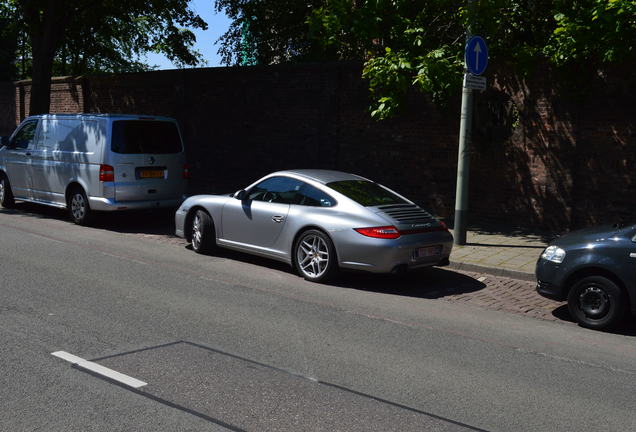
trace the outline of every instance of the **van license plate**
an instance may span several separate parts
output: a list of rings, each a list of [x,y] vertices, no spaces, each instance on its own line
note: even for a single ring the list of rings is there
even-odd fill
[[[164,171],[162,170],[140,170],[139,173],[139,178],[145,179],[150,178],[163,178],[164,176]]]
[[[434,246],[426,247],[422,247],[415,250],[413,254],[414,259],[420,258],[433,257],[440,256],[442,252],[442,245],[436,245]]]

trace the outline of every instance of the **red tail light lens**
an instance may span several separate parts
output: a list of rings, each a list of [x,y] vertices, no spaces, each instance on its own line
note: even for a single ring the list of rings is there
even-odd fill
[[[400,233],[396,227],[392,226],[381,226],[380,227],[358,228],[354,230],[365,236],[376,238],[391,239],[396,239],[400,237]]]
[[[182,178],[185,179],[190,179],[189,165],[186,162],[183,167]]]
[[[112,166],[103,164],[101,166],[100,164],[99,177],[99,181],[102,182],[110,182],[114,181],[114,169]]]
[[[438,221],[441,226],[442,229],[448,232],[449,230],[447,226],[444,221],[440,220]]]

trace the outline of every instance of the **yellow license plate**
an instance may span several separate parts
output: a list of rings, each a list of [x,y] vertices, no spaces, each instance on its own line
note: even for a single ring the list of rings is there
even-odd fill
[[[163,178],[164,176],[164,171],[162,170],[141,170],[139,173],[139,177],[143,179],[150,178]]]

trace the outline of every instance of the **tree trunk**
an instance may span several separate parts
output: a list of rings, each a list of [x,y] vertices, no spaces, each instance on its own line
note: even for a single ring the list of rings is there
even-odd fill
[[[29,115],[44,114],[49,112],[50,104],[50,88],[53,60],[55,53],[54,48],[47,44],[45,40],[36,42],[34,39],[32,43],[33,48],[32,73],[31,93],[29,109]]]
[[[33,1],[22,0],[21,3],[29,29],[28,33],[31,39],[32,53],[32,79],[29,115],[48,113],[50,106],[50,89],[53,61],[56,52],[60,46],[64,35],[69,15],[61,3],[54,0],[46,0],[42,3]]]

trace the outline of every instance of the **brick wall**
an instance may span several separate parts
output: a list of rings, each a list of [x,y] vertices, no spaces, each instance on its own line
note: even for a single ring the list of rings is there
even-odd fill
[[[439,216],[453,217],[459,119],[459,96],[442,109],[423,96],[410,96],[406,114],[380,124],[369,119],[367,83],[360,79],[360,64],[345,63],[238,68],[210,68],[58,79],[53,81],[51,112],[108,112],[167,115],[178,119],[185,137],[192,174],[192,192],[230,192],[271,171],[289,168],[330,168],[353,172],[380,181],[430,208]],[[522,79],[500,67],[489,76],[490,90],[476,97],[470,195],[470,224],[560,230],[630,216],[636,176],[630,169],[636,157],[634,95],[634,81],[625,76],[597,77],[585,82],[594,84],[583,92],[556,86],[560,78],[542,67],[533,75]],[[18,114],[28,111],[28,82],[18,83]]]

